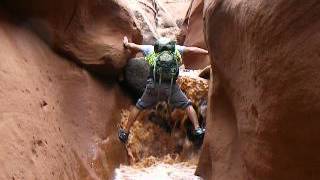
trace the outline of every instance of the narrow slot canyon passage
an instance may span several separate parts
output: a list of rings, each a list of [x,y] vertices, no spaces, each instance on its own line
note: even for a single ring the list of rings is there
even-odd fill
[[[197,179],[201,178],[195,175],[196,167],[198,163],[203,140],[203,136],[199,138],[193,135],[193,127],[191,122],[186,113],[180,109],[171,109],[166,102],[161,102],[152,109],[144,111],[138,116],[130,131],[129,139],[126,145],[129,161],[129,165],[122,164],[115,171],[115,179],[130,179],[134,180],[145,179],[170,179],[174,180]],[[205,128],[205,121],[207,105],[207,99],[209,87],[209,80],[199,76],[199,74],[206,74],[200,70],[191,70],[198,68],[195,66],[188,69],[181,68],[177,83],[182,90],[192,102],[197,114],[199,121],[201,127]],[[164,10],[164,12],[168,13],[168,17],[176,18],[177,30],[170,28],[166,35],[174,39],[178,39],[182,45],[186,38],[187,20],[191,15],[191,11],[194,11],[191,1],[182,0],[178,1],[162,1]],[[137,76],[139,73],[133,73],[138,63],[133,60],[127,65],[127,76]],[[125,127],[129,117],[130,109],[124,109],[119,127]],[[198,56],[193,65],[202,61],[202,68],[208,65],[207,56]],[[161,33],[161,24],[157,25],[158,37]],[[202,48],[205,43],[200,39]],[[198,44],[192,44],[192,39],[189,45],[200,45]],[[187,59],[192,59],[195,57],[184,57]],[[180,29],[185,28],[184,32]],[[149,38],[147,36],[144,40]]]
[[[48,180],[199,180],[316,180],[320,179],[320,135],[320,70],[319,52],[320,46],[320,0],[280,0],[71,0],[0,0],[0,179],[23,180],[41,179]]]
[[[118,180],[123,179],[130,179],[134,180],[147,179],[171,179],[175,180],[194,179],[200,179],[200,177],[195,175],[196,167],[198,163],[204,136],[196,137],[193,133],[194,128],[186,112],[181,109],[174,109],[168,106],[167,102],[162,101],[152,108],[144,111],[138,116],[131,129],[128,141],[125,146],[128,158],[128,163],[121,164],[114,172],[114,178]],[[154,39],[163,36],[178,40],[181,45],[185,43],[187,24],[187,19],[194,10],[189,1],[185,0],[175,1],[137,1],[133,0],[128,2],[132,7],[136,8],[141,2],[149,4],[147,11],[158,11],[154,14],[158,20],[155,22],[149,21],[149,23],[155,23],[155,29],[146,29],[146,21],[148,24],[148,17],[140,11],[136,11],[140,18],[145,18],[140,25],[145,33],[142,33],[144,44],[154,44]],[[191,101],[197,115],[201,127],[205,128],[205,121],[207,105],[207,99],[209,88],[209,68],[203,70],[198,67],[200,63],[201,68],[208,66],[208,56],[199,56],[184,57],[189,61],[194,58],[196,62],[189,62],[189,68],[184,65],[181,67],[177,83],[181,89]],[[146,80],[145,74],[148,69],[147,65],[142,63],[144,60],[139,53],[136,58],[130,59],[126,67],[124,79],[129,82],[129,88],[134,88],[135,92],[140,96]],[[121,120],[117,127],[123,128],[127,124],[131,108],[121,110]],[[191,44],[198,41],[191,39],[188,45],[204,47],[204,42],[202,39],[200,44]],[[92,163],[93,167],[101,165],[100,159]],[[150,39],[150,33],[154,34]],[[181,28],[185,28],[184,33]],[[110,156],[106,153],[106,157]]]

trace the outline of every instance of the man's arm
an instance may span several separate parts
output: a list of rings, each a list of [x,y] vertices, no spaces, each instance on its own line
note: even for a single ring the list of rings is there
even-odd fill
[[[184,53],[188,53],[203,54],[208,54],[208,51],[204,49],[196,47],[189,47],[185,46],[183,51]]]
[[[124,46],[127,48],[133,49],[134,50],[143,51],[143,46],[142,45],[134,44],[136,43],[131,43],[129,42],[127,37],[125,36],[124,35],[123,42]]]

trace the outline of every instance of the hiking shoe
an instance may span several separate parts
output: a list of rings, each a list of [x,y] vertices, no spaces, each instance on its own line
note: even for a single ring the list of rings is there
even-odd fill
[[[195,129],[194,133],[196,136],[200,136],[204,135],[205,131],[205,129],[203,128],[199,127]]]
[[[129,133],[128,133],[123,129],[121,127],[118,133],[118,136],[121,142],[126,143],[128,139]]]

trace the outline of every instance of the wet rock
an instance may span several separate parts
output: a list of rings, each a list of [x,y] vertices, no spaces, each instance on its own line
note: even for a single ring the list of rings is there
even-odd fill
[[[118,164],[126,164],[127,160],[127,152],[124,145],[119,141],[117,136],[114,133],[113,135],[104,140],[100,139],[95,139],[96,143],[94,144],[90,147],[92,155],[91,154],[90,161],[90,167],[94,169],[98,176],[103,179],[110,179],[110,175],[113,175],[113,171],[120,165]]]

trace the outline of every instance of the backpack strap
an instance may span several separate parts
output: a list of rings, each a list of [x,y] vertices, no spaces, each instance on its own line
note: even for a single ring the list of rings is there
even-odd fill
[[[173,75],[171,78],[170,88],[168,100],[168,105],[172,104],[171,103],[172,94],[173,80]]]
[[[145,59],[150,66],[154,68],[152,68],[153,74],[153,78],[155,86],[157,86],[157,98],[159,101],[160,92],[160,88],[162,81],[162,73],[160,73],[159,82],[157,85],[156,74],[156,68],[157,68],[156,64],[157,55],[158,57],[161,53],[162,52],[158,53],[153,52],[153,53],[145,57]],[[175,48],[174,57],[174,58],[176,62],[177,67],[175,68],[179,69],[179,67],[182,63],[182,58],[180,52],[176,49]],[[169,96],[167,101],[169,106],[171,104],[172,92],[173,85],[174,79],[176,75],[177,74],[171,74],[171,78],[170,89]],[[160,72],[162,72],[161,70]]]
[[[157,86],[157,83],[156,83],[156,63],[155,63],[155,59],[154,59],[154,64],[153,64],[153,81],[154,81],[154,86]],[[152,66],[150,65],[150,66]],[[158,88],[159,89],[159,88]],[[159,90],[158,91],[159,91]]]
[[[145,59],[150,66],[154,66],[155,65],[155,61],[157,57],[159,54],[160,53],[156,53],[154,52],[149,55],[145,57]],[[181,65],[182,63],[182,57],[180,53],[176,48],[174,53],[176,58],[178,58],[175,60],[178,60],[178,64]]]
[[[178,61],[178,65],[182,65],[182,57],[179,51],[176,49],[175,52],[175,57],[176,57]]]
[[[159,101],[160,92],[160,88],[162,81],[162,71],[160,71],[159,83],[158,85],[157,92],[158,90],[157,99]]]
[[[145,57],[145,59],[150,66],[154,66],[155,64],[156,59],[158,55],[159,54],[154,52],[149,55]]]

